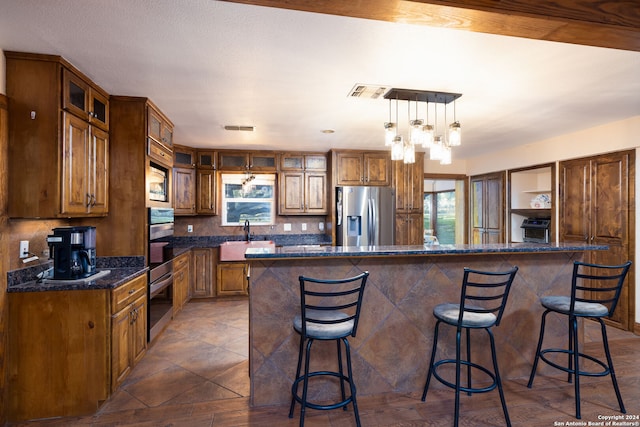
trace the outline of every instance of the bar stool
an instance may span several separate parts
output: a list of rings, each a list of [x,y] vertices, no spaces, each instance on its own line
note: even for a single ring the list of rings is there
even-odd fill
[[[545,296],[540,299],[542,306],[546,309],[543,314],[536,354],[527,388],[532,387],[539,359],[554,367],[568,373],[568,383],[575,375],[575,396],[576,418],[580,420],[580,399],[579,376],[603,376],[610,375],[621,412],[626,413],[617,382],[609,349],[605,324],[602,318],[611,316],[615,310],[625,278],[631,265],[631,260],[621,265],[602,265],[585,263],[576,261],[574,265],[570,296]],[[587,318],[596,320],[600,323],[604,349],[607,363],[579,351],[578,318]],[[568,316],[569,324],[569,336],[568,349],[549,348],[542,349],[545,328],[546,316],[551,312]],[[593,372],[580,370],[580,357],[587,359],[602,367],[603,371]],[[546,354],[561,353],[568,355],[567,366],[563,366],[547,358]]]
[[[352,403],[357,426],[360,426],[356,397],[356,388],[353,380],[350,350],[348,335],[355,337],[361,309],[363,294],[369,273],[366,271],[354,277],[334,280],[320,279],[299,276],[300,287],[301,313],[294,318],[293,327],[300,335],[300,343],[296,375],[292,388],[292,397],[289,418],[292,418],[296,401],[301,403],[300,426],[304,425],[305,408],[328,410],[342,408],[346,410],[348,404]],[[319,371],[309,372],[310,353],[314,340],[334,340],[337,344],[338,371]],[[307,401],[308,384],[312,377],[334,377],[340,380],[341,401],[330,404],[320,404]],[[344,344],[346,359],[347,375],[344,375],[341,344]],[[350,391],[349,398],[345,394],[345,382],[349,383]],[[300,376],[302,364],[303,352],[305,355],[304,374]],[[302,383],[302,397],[298,393],[298,385]]]
[[[432,375],[443,384],[455,390],[455,405],[454,426],[458,427],[459,417],[460,391],[468,394],[488,392],[498,388],[503,411],[507,426],[511,425],[507,409],[497,362],[494,338],[491,328],[499,325],[504,311],[511,286],[519,267],[515,266],[511,270],[502,272],[493,272],[474,270],[464,267],[464,272],[461,295],[459,303],[447,303],[438,305],[434,308],[433,313],[437,320],[434,331],[433,345],[428,373],[421,401],[425,401]],[[493,373],[485,367],[471,361],[470,334],[470,329],[484,329],[489,335],[493,368]],[[439,330],[441,322],[456,327],[456,358],[435,361]],[[493,381],[490,385],[482,387],[472,387],[471,373],[473,368],[480,371],[487,375]],[[438,372],[438,368],[448,364],[455,364],[455,383],[446,380]],[[461,359],[461,334],[463,328],[466,332],[466,360]],[[467,367],[467,378],[466,387],[461,385],[461,364]]]

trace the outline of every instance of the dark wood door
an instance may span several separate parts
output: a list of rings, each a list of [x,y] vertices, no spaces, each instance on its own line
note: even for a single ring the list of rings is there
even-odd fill
[[[586,261],[597,264],[617,265],[633,259],[632,238],[635,232],[634,218],[635,206],[634,190],[635,186],[635,154],[632,150],[594,157],[573,160],[560,163],[561,178],[560,183],[560,241],[581,241],[609,246],[609,251],[594,251],[587,254]],[[629,283],[635,283],[632,271],[624,286],[616,311],[608,323],[627,331],[634,322],[634,304],[630,296]]]
[[[504,183],[505,181],[504,172],[498,172],[489,174],[471,177],[471,235],[473,244],[498,243],[504,242]]]

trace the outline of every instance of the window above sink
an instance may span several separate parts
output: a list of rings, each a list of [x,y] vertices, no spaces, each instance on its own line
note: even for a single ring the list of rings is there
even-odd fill
[[[221,174],[222,188],[222,226],[236,226],[244,224],[245,220],[249,220],[252,225],[275,225],[275,174],[249,174]]]

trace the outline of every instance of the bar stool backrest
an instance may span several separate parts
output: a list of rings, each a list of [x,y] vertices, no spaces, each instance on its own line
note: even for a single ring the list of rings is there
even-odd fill
[[[353,326],[349,335],[355,337],[359,319],[365,286],[369,273],[366,271],[356,276],[342,279],[321,279],[299,276],[300,288],[302,328],[302,336],[306,338],[306,331],[307,323],[313,323],[323,325],[337,325],[352,322]],[[339,312],[339,316],[335,316],[335,312]]]
[[[570,314],[574,314],[575,306],[576,302],[591,303],[598,303],[604,305],[608,310],[608,318],[612,315],[617,305],[626,276],[631,266],[631,260],[621,265],[609,265],[593,264],[575,261],[573,271],[571,297],[570,310]]]
[[[462,324],[464,312],[483,313],[493,313],[496,317],[495,326],[499,325],[504,311],[511,286],[518,270],[518,266],[514,266],[511,270],[500,272],[494,272],[475,270],[465,267],[461,295],[460,306],[465,308],[459,311],[458,325]]]

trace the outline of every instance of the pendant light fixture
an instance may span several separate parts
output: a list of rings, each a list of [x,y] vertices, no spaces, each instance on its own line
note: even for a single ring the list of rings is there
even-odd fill
[[[456,118],[456,104],[454,99],[453,105],[454,109],[454,122],[449,125],[449,135],[448,139],[449,143],[449,146],[461,146],[461,127],[459,123]]]
[[[456,117],[455,100],[462,95],[455,93],[413,90],[391,88],[383,97],[389,100],[389,121],[384,123],[385,135],[385,146],[390,147],[392,160],[401,160],[405,163],[415,163],[415,148],[417,144],[429,150],[429,159],[437,160],[444,164],[451,164],[451,147],[461,145],[461,126]],[[407,101],[407,125],[408,133],[406,137],[402,135],[399,128],[398,109],[399,101]],[[438,135],[438,108],[440,104],[444,110],[444,123],[445,135]],[[447,105],[454,101],[454,121],[446,127]],[[419,105],[423,101],[426,105],[426,121],[419,117]],[[429,123],[429,103],[434,104],[435,119],[433,124]],[[396,113],[395,122],[392,122],[391,113],[391,99],[396,101]],[[411,118],[411,102],[415,102],[415,117]]]

